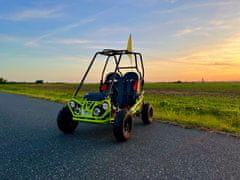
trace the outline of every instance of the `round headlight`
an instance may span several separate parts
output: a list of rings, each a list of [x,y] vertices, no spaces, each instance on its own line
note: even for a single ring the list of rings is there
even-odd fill
[[[76,105],[74,101],[71,101],[70,104],[71,107],[74,108],[75,108]]]
[[[94,116],[98,116],[101,112],[100,108],[96,107],[94,110],[93,114]]]
[[[102,106],[103,109],[106,110],[108,109],[108,103],[103,103]]]
[[[81,112],[81,108],[79,107],[77,107],[74,112],[77,114],[80,114]]]

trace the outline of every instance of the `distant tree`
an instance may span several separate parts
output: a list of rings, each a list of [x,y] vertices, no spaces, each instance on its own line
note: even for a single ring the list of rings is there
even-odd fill
[[[7,80],[1,77],[0,78],[0,84],[6,83],[7,81]]]
[[[178,84],[183,82],[179,80],[174,82],[175,83],[177,83]]]
[[[35,83],[38,84],[43,84],[45,82],[42,80],[36,80]]]

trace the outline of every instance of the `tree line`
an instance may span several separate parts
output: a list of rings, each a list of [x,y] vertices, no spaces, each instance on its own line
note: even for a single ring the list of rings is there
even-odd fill
[[[8,82],[7,80],[2,77],[0,77],[0,84],[11,83],[27,83],[25,82]],[[44,82],[44,80],[37,80],[33,83],[39,84],[43,84]]]

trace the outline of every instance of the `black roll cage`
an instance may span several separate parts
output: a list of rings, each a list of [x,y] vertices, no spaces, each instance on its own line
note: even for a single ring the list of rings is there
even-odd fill
[[[111,91],[114,81],[114,80],[116,77],[116,72],[118,72],[122,75],[121,71],[119,70],[124,69],[136,69],[137,73],[138,73],[141,80],[144,80],[144,70],[143,59],[141,53],[133,52],[131,52],[127,50],[117,50],[109,49],[105,49],[102,51],[96,52],[91,61],[78,86],[73,96],[74,97],[76,97],[84,82],[88,74],[98,55],[102,55],[107,56],[103,69],[100,82],[103,83],[104,74],[110,58],[113,57],[116,66],[114,72],[113,81],[112,81],[110,86],[109,91]],[[122,56],[123,55],[133,55],[135,65],[133,66],[119,66]],[[140,58],[140,64],[141,72],[138,66],[138,61]],[[139,59],[138,58],[139,56]]]

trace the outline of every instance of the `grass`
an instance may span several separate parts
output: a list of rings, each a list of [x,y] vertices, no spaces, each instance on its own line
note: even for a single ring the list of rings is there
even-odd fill
[[[150,83],[145,85],[145,101],[150,103],[154,106],[155,116],[154,114],[155,119],[176,123],[190,127],[202,128],[217,131],[221,131],[240,135],[240,83],[182,83],[178,84],[174,83]],[[48,83],[50,84],[0,84],[0,92],[5,92],[30,96],[57,102],[66,102],[71,98],[73,93],[77,86],[77,84]],[[82,90],[82,94],[92,91],[97,91],[98,87],[96,84],[87,84]]]

